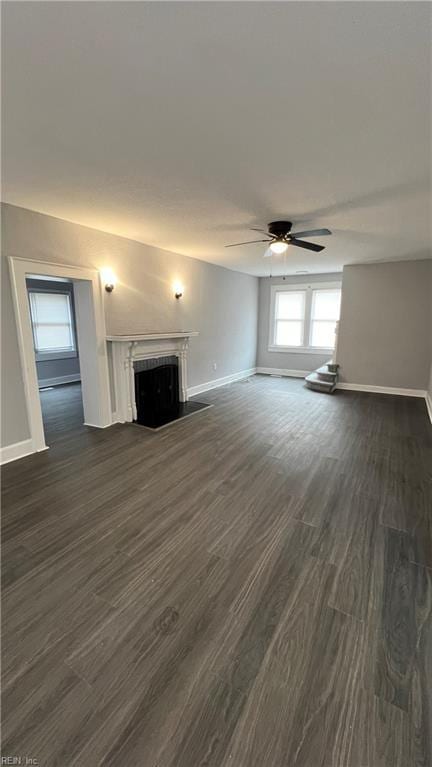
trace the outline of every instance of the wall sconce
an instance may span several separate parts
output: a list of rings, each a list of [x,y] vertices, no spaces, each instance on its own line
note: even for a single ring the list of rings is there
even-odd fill
[[[112,292],[116,284],[116,276],[111,268],[103,268],[101,271],[101,275],[104,286],[107,292]]]
[[[175,298],[180,299],[183,295],[184,290],[184,286],[180,283],[179,282],[175,282],[173,286]]]

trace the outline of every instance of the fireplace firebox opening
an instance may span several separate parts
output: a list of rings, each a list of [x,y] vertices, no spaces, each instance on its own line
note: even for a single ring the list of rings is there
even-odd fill
[[[135,399],[137,416],[135,423],[154,429],[158,429],[170,423],[185,417],[210,406],[203,403],[191,401],[185,402],[180,402],[179,389],[179,373],[178,360],[176,356],[161,358],[140,360],[134,362]]]

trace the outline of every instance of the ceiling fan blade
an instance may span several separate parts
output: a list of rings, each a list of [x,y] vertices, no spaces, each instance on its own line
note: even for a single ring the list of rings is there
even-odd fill
[[[291,236],[295,238],[305,236],[321,236],[330,235],[332,234],[330,230],[326,228],[321,228],[323,229],[308,230],[310,231],[293,232]]]
[[[270,234],[265,230],[259,228],[253,227],[251,227],[250,230],[253,231],[259,232],[268,236],[270,236]]]
[[[244,242],[227,245],[225,246],[226,248],[239,246],[242,245],[252,244],[266,242],[270,242],[270,240],[266,239],[261,239],[263,240],[259,240]]]
[[[317,244],[311,243],[305,241],[292,238],[289,244],[317,252],[319,252],[325,249],[325,247]]]

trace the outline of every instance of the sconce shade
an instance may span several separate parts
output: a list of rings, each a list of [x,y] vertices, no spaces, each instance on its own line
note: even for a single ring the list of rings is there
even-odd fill
[[[179,282],[175,282],[173,286],[175,298],[180,299],[183,295],[184,289],[183,285]]]
[[[107,292],[112,292],[116,284],[116,277],[112,269],[107,267],[101,270],[101,275],[102,281]]]

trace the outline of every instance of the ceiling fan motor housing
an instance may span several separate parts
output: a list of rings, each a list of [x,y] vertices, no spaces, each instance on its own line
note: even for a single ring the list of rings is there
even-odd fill
[[[275,221],[268,224],[268,230],[269,234],[279,239],[282,239],[288,235],[292,227],[292,222],[288,221]]]

